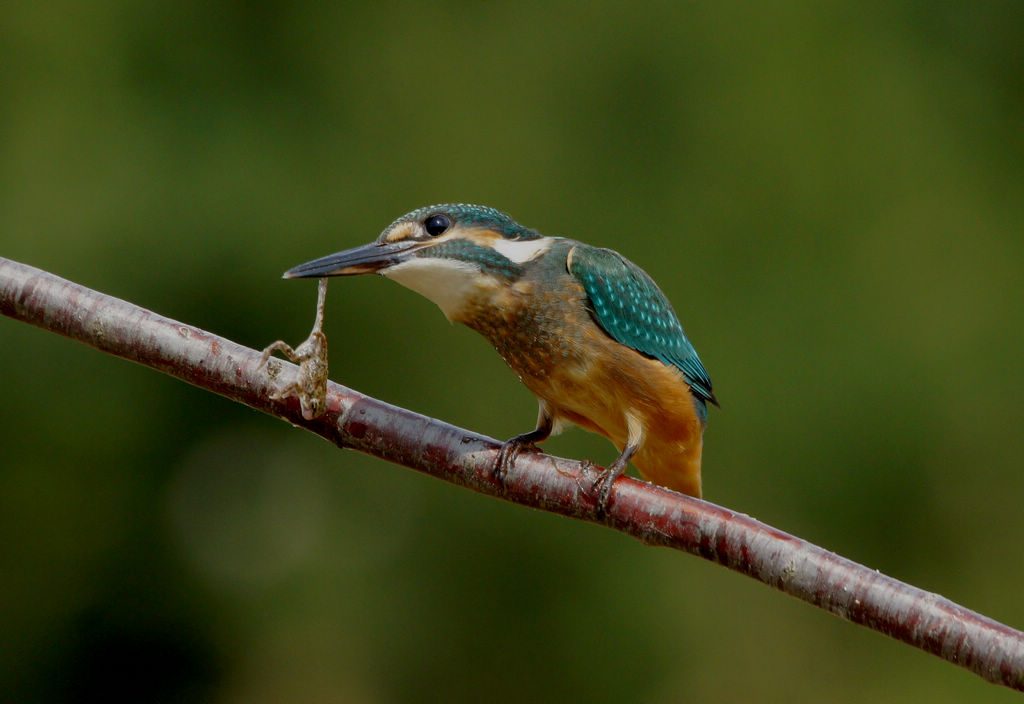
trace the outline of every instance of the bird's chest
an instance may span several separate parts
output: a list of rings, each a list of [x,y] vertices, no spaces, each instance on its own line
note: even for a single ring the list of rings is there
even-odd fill
[[[459,320],[486,337],[506,362],[526,385],[536,392],[557,378],[586,362],[583,326],[592,323],[583,305],[581,288],[569,284],[544,288],[531,281],[521,281],[469,306]]]

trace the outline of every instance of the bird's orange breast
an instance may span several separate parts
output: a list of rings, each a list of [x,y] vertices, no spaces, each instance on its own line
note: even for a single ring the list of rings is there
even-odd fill
[[[523,383],[546,404],[552,415],[609,438],[621,451],[629,436],[628,415],[639,421],[643,435],[632,462],[644,477],[657,484],[697,497],[701,496],[701,459],[703,423],[696,413],[695,401],[681,371],[660,361],[651,359],[612,339],[593,321],[583,304],[583,289],[568,278],[561,287],[541,287],[528,280],[518,282],[510,289],[497,289],[489,299],[467,309],[458,319],[487,337]]]

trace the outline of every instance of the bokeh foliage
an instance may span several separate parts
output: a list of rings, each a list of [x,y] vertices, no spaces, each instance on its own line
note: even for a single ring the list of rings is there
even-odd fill
[[[534,228],[618,249],[647,269],[669,295],[710,371],[724,409],[712,411],[705,455],[706,496],[1018,627],[1024,626],[1023,386],[1019,360],[1024,296],[1024,15],[1018,2],[586,3],[45,2],[3,4],[0,23],[0,253],[257,347],[280,337],[301,341],[312,320],[315,285],[277,279],[291,264],[370,240],[394,217],[427,203],[458,200],[494,205]],[[597,528],[503,504],[319,442],[240,406],[13,321],[0,320],[0,696],[6,701],[368,701],[576,699],[588,701],[1008,701],[1012,695],[947,664],[817,611],[728,571]],[[535,403],[481,338],[448,324],[429,302],[380,279],[334,281],[327,296],[332,378],[389,401],[503,438],[533,427]],[[575,430],[548,443],[553,452],[608,462],[615,451],[602,439]]]

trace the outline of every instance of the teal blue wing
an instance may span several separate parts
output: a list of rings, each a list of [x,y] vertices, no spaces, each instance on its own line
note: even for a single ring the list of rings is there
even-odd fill
[[[577,244],[570,252],[567,264],[568,270],[582,285],[587,295],[591,314],[600,327],[615,340],[645,355],[681,369],[703,411],[706,401],[717,404],[710,379],[694,348],[687,339],[672,306],[652,279],[642,270],[612,250]]]

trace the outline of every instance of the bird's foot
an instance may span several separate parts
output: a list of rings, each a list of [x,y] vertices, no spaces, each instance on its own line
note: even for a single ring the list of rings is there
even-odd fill
[[[612,489],[615,482],[624,472],[627,463],[617,461],[609,467],[602,470],[592,486],[592,491],[596,494],[597,504],[596,514],[598,519],[603,519],[606,515]]]
[[[502,444],[495,462],[493,472],[494,476],[503,488],[508,473],[517,460],[520,453],[525,449],[539,452],[532,433],[529,433],[514,437]]]

